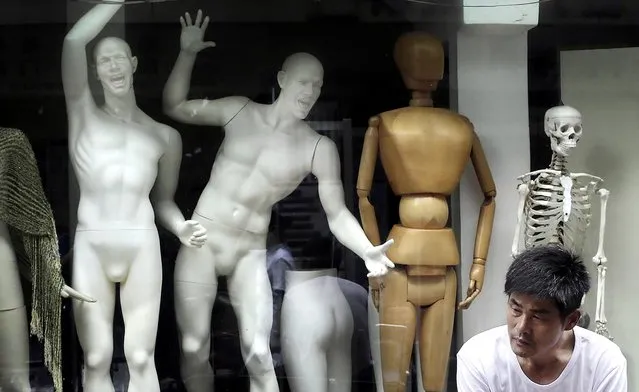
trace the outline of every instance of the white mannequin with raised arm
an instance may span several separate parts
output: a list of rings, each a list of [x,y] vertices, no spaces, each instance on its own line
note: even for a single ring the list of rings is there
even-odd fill
[[[345,204],[337,148],[331,140],[316,133],[303,121],[319,96],[323,80],[323,67],[316,58],[306,53],[297,53],[287,59],[277,77],[282,92],[272,105],[258,104],[244,97],[229,97],[213,100],[187,100],[190,78],[197,52],[215,44],[201,40],[209,21],[199,11],[194,24],[188,13],[182,19],[181,51],[164,90],[164,105],[166,114],[183,123],[224,127],[225,137],[212,169],[210,179],[197,204],[194,215],[207,228],[209,239],[206,246],[199,249],[182,248],[177,258],[175,277],[176,312],[182,352],[181,364],[182,376],[188,392],[210,392],[213,388],[213,373],[209,361],[211,311],[215,299],[218,275],[226,275],[231,299],[238,320],[242,353],[251,378],[251,392],[278,392],[269,346],[269,336],[272,323],[272,301],[266,266],[266,238],[273,205],[291,193],[307,175],[312,174],[318,178],[320,201],[327,215],[330,229],[339,241],[363,259],[371,275],[382,275],[394,264],[384,255],[391,242],[374,248]]]
[[[199,247],[206,241],[206,232],[196,221],[185,221],[173,198],[178,179],[182,151],[180,136],[174,129],[154,121],[137,107],[132,84],[137,62],[128,45],[121,39],[110,37],[99,41],[94,51],[97,75],[104,91],[105,103],[103,107],[97,107],[89,90],[86,47],[99,33],[123,4],[101,4],[95,6],[78,21],[65,37],[62,55],[62,74],[69,126],[69,149],[72,165],[78,180],[80,192],[74,248],[75,261],[72,275],[74,287],[98,299],[95,305],[74,304],[75,323],[84,355],[84,390],[88,392],[103,392],[114,391],[109,371],[113,353],[113,323],[116,283],[120,283],[122,312],[125,325],[124,351],[130,375],[129,392],[156,392],[160,390],[154,363],[154,354],[161,294],[162,271],[159,241],[151,199],[159,222],[178,237],[185,246]]]

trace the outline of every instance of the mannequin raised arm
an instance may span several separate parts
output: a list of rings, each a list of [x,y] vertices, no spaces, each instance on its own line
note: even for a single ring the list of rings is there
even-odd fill
[[[154,205],[154,209],[158,220],[165,228],[178,237],[183,244],[190,247],[201,247],[205,242],[207,238],[207,232],[205,228],[201,226],[199,222],[192,220],[186,220],[174,200],[174,195],[178,184],[180,167],[181,166],[182,144],[180,134],[175,130],[169,127],[164,127],[163,131],[168,133],[166,138],[167,142],[164,155],[160,158],[157,177],[151,195],[151,199]]]
[[[327,216],[330,230],[336,236],[337,240],[364,260],[370,276],[382,276],[395,265],[385,256],[386,249],[392,245],[393,239],[375,247],[368,238],[355,218],[345,205],[343,186],[341,181],[339,155],[336,147],[333,141],[326,137],[322,137],[317,145],[312,165],[312,172],[318,179],[318,192],[322,206]]]
[[[95,6],[88,12],[79,19],[65,37],[63,45],[62,56],[62,79],[65,98],[68,106],[72,106],[78,104],[94,104],[89,88],[86,49],[87,44],[95,38],[123,5],[124,0],[113,0],[111,4],[100,4]]]
[[[484,195],[484,200],[480,208],[475,240],[473,261],[470,273],[470,281],[467,293],[467,298],[458,304],[460,309],[467,309],[479,294],[483,286],[485,271],[485,265],[490,244],[495,212],[495,206],[496,188],[493,177],[480,141],[476,133],[474,133],[473,145],[471,153],[471,160],[482,191]]]
[[[182,28],[180,40],[180,52],[173,69],[168,79],[163,92],[163,105],[165,114],[174,119],[183,123],[198,125],[225,126],[247,103],[249,98],[234,96],[213,100],[201,99],[187,100],[192,72],[197,55],[203,49],[216,46],[214,42],[204,42],[203,37],[209,22],[209,16],[203,18],[202,10],[198,10],[195,22],[193,22],[189,13],[180,18]]]
[[[375,116],[369,119],[369,126],[366,132],[363,147],[360,163],[356,188],[359,201],[359,210],[364,232],[371,243],[377,245],[381,242],[375,210],[369,199],[378,154],[379,144],[378,127],[380,118]]]

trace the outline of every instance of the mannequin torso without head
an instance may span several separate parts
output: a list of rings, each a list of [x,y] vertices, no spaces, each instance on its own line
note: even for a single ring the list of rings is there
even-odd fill
[[[341,242],[366,260],[367,266],[377,274],[384,274],[389,263],[384,254],[385,246],[373,247],[352,215],[345,206],[337,148],[331,140],[316,133],[303,121],[319,96],[323,81],[323,67],[315,57],[306,53],[298,53],[288,57],[277,77],[282,92],[272,105],[257,104],[244,97],[229,97],[212,100],[186,100],[191,73],[198,51],[215,44],[202,41],[209,19],[199,11],[194,22],[188,13],[182,18],[181,51],[164,90],[164,105],[166,114],[183,123],[223,127],[226,134],[213,166],[209,183],[199,199],[194,215],[208,228],[209,244],[201,249],[181,248],[176,263],[176,315],[181,336],[182,362],[182,377],[188,392],[210,392],[213,387],[213,372],[209,363],[211,310],[215,299],[218,275],[227,275],[230,299],[238,319],[242,354],[251,377],[251,392],[279,391],[268,344],[272,321],[272,296],[266,268],[266,239],[272,206],[292,192],[307,175],[314,174],[318,180],[319,196],[333,232]]]
[[[94,307],[76,302],[74,312],[79,339],[84,352],[86,392],[113,390],[109,373],[113,351],[112,332],[115,301],[115,284],[120,283],[122,311],[126,328],[124,347],[130,374],[129,392],[160,391],[154,364],[154,352],[159,310],[162,274],[159,240],[150,196],[152,189],[158,220],[189,246],[201,246],[201,238],[195,238],[199,225],[185,221],[173,200],[181,160],[181,144],[179,134],[174,130],[151,119],[137,107],[132,84],[137,61],[126,42],[117,38],[105,38],[97,44],[94,53],[97,75],[104,89],[105,103],[103,108],[96,107],[89,89],[85,47],[97,35],[121,6],[121,4],[102,4],[94,7],[78,21],[65,38],[62,56],[62,71],[69,125],[69,149],[72,165],[79,183],[80,193],[74,249],[73,283],[98,300]]]

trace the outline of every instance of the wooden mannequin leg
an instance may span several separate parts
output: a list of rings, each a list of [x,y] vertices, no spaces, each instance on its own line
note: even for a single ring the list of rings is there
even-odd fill
[[[423,386],[426,392],[441,392],[445,390],[447,369],[450,355],[454,318],[456,307],[457,277],[454,269],[449,267],[446,274],[444,298],[425,308],[422,314],[420,336],[420,356]]]
[[[395,269],[388,272],[384,279],[384,287],[381,293],[380,316],[380,338],[382,370],[385,392],[404,392],[412,351],[415,334],[416,320],[416,307],[407,300],[407,276],[405,271],[401,269]]]

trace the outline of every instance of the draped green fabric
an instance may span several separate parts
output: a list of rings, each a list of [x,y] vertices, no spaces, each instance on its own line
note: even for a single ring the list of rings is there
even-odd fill
[[[9,228],[21,272],[32,284],[32,296],[31,333],[43,342],[45,364],[51,373],[56,391],[62,392],[61,357],[61,299],[60,292],[64,283],[61,274],[61,264],[53,214],[42,187],[41,180],[33,151],[28,139],[21,130],[0,128],[0,218]]]

